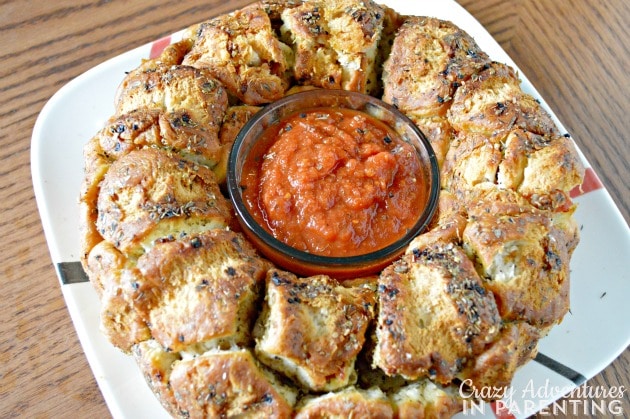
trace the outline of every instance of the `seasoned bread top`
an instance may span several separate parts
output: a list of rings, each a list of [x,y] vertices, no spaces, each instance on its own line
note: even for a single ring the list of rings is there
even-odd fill
[[[190,231],[225,227],[229,224],[232,214],[227,202],[221,193],[212,173],[207,167],[149,148],[132,152],[115,161],[111,166],[101,182],[97,204],[98,216],[96,223],[99,232],[104,238],[125,253],[137,254],[150,247],[154,240],[170,236],[177,237]]]
[[[170,377],[170,382],[180,416],[189,418],[222,417],[255,417],[266,418],[270,417],[287,418],[291,415],[297,392],[280,382],[274,376],[259,365],[249,350],[215,351],[190,359],[183,360],[174,364]]]
[[[183,64],[204,69],[209,72],[226,87],[230,94],[247,104],[254,105],[272,102],[281,98],[289,87],[288,72],[293,59],[291,49],[277,39],[274,35],[270,20],[260,4],[255,3],[238,11],[212,19],[199,25],[192,47],[183,60]]]
[[[358,2],[351,0],[335,0],[331,1],[310,1],[294,7],[287,8],[280,14],[283,24],[280,30],[285,41],[293,47],[295,58],[293,69],[294,77],[299,83],[332,89],[341,89],[369,93],[378,89],[377,70],[375,66],[379,42],[383,26],[384,13],[382,8],[371,0]]]
[[[448,112],[448,118],[455,130],[473,133],[481,133],[489,137],[500,136],[515,128],[519,128],[540,135],[558,135],[557,128],[551,117],[533,97],[522,90],[520,86],[520,81],[514,69],[505,64],[495,62],[491,62],[467,80],[463,81],[453,95],[452,104]]]
[[[468,359],[476,356],[495,338],[501,327],[501,320],[493,294],[486,290],[473,265],[462,249],[450,244],[418,247],[384,270],[379,279],[378,289],[379,297],[379,312],[376,332],[378,340],[374,356],[374,364],[390,375],[398,374],[412,380],[426,376],[445,384],[449,383]]]
[[[227,104],[228,97],[224,86],[220,84],[209,70],[182,65],[167,65],[157,60],[154,65],[145,69],[139,68],[128,73],[117,91],[115,103],[117,116],[139,109],[157,109],[173,115],[166,117],[175,125],[201,128],[210,134],[217,136]]]
[[[329,418],[339,419],[351,417],[357,417],[379,419],[393,418],[394,411],[392,406],[384,393],[377,388],[365,390],[349,387],[336,393],[330,393],[319,396],[307,398],[302,401],[301,405],[297,407],[295,419],[306,419]]]
[[[174,241],[166,241],[155,246],[138,260],[137,267],[139,273],[132,297],[135,310],[146,318],[154,338],[166,348],[175,351],[203,351],[215,347],[223,348],[239,344],[246,345],[251,341],[250,331],[257,314],[257,308],[264,275],[269,266],[268,262],[259,258],[250,244],[239,234],[218,229]]]
[[[408,16],[399,29],[393,44],[390,55],[383,68],[384,90],[383,100],[394,105],[408,115],[418,117],[444,116],[450,105],[456,90],[462,83],[489,63],[487,55],[479,49],[472,37],[450,22],[433,18]]]
[[[293,378],[303,386],[314,391],[330,391],[352,384],[356,379],[354,363],[365,342],[367,329],[375,314],[376,296],[369,286],[345,286],[326,276],[316,276],[305,278],[299,278],[289,272],[270,270],[267,275],[267,285],[265,306],[259,319],[256,349],[261,361]]]

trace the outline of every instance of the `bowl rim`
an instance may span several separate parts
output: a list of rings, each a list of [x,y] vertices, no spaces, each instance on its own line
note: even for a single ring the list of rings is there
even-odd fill
[[[441,187],[438,161],[435,152],[428,139],[412,120],[396,108],[376,97],[358,92],[335,89],[313,89],[288,95],[276,101],[266,105],[250,118],[245,125],[241,128],[230,149],[227,168],[227,189],[238,219],[245,224],[246,228],[267,246],[296,261],[305,263],[312,266],[317,265],[335,267],[343,267],[362,266],[389,258],[394,254],[398,254],[416,237],[425,229],[432,219],[437,207]],[[237,178],[236,163],[245,135],[259,123],[264,117],[287,104],[311,97],[321,97],[322,94],[328,94],[338,97],[359,99],[374,103],[393,114],[412,130],[428,155],[429,167],[427,173],[431,183],[425,207],[419,215],[415,224],[400,238],[384,247],[368,253],[349,256],[326,256],[311,253],[297,249],[276,238],[257,222],[247,209],[242,198],[242,189]],[[304,106],[304,110],[313,109],[319,106]],[[273,120],[266,129],[280,120]],[[414,149],[420,154],[414,144]]]

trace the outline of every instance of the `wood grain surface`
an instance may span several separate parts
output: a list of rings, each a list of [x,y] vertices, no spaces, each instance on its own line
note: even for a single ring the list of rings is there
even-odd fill
[[[0,4],[0,197],[0,418],[86,417],[99,418],[110,415],[90,370],[69,316],[47,248],[34,197],[30,172],[30,141],[34,123],[45,102],[65,83],[104,60],[199,21],[247,4],[249,0],[227,2],[215,0],[177,2],[162,0],[67,0],[48,1],[2,0]],[[626,221],[630,220],[629,120],[630,70],[629,36],[630,6],[628,1],[554,0],[460,0],[461,4],[488,29],[537,88],[570,132],[608,189]],[[621,385],[630,390],[630,349],[588,383],[606,386]],[[630,405],[626,390],[625,414],[630,416]]]

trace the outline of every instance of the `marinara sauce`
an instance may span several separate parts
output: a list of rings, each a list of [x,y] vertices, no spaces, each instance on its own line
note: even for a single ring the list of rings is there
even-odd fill
[[[413,146],[402,140],[397,133],[375,118],[354,110],[330,108],[315,108],[286,117],[266,130],[256,144],[245,164],[242,175],[243,198],[246,206],[255,219],[277,239],[295,248],[318,255],[339,257],[366,254],[387,246],[400,238],[413,227],[426,204],[425,181],[420,160]]]

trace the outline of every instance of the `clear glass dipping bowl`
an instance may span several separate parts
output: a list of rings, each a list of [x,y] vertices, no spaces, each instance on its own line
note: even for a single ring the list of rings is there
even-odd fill
[[[364,94],[339,90],[316,89],[290,95],[265,107],[251,118],[240,132],[234,142],[228,162],[227,183],[229,194],[239,222],[246,236],[259,250],[267,258],[279,266],[297,274],[308,276],[319,274],[325,274],[338,279],[356,278],[377,273],[402,254],[411,240],[423,231],[432,218],[437,205],[440,187],[439,170],[435,154],[429,142],[413,122],[392,106],[387,104],[376,98]],[[363,112],[383,122],[392,128],[406,141],[412,144],[417,152],[423,167],[427,200],[424,208],[418,208],[417,222],[404,236],[383,248],[369,253],[353,256],[341,257],[323,256],[310,253],[292,247],[277,239],[255,220],[248,210],[243,200],[241,182],[241,175],[244,164],[254,144],[267,128],[294,113],[318,107],[346,108]]]

